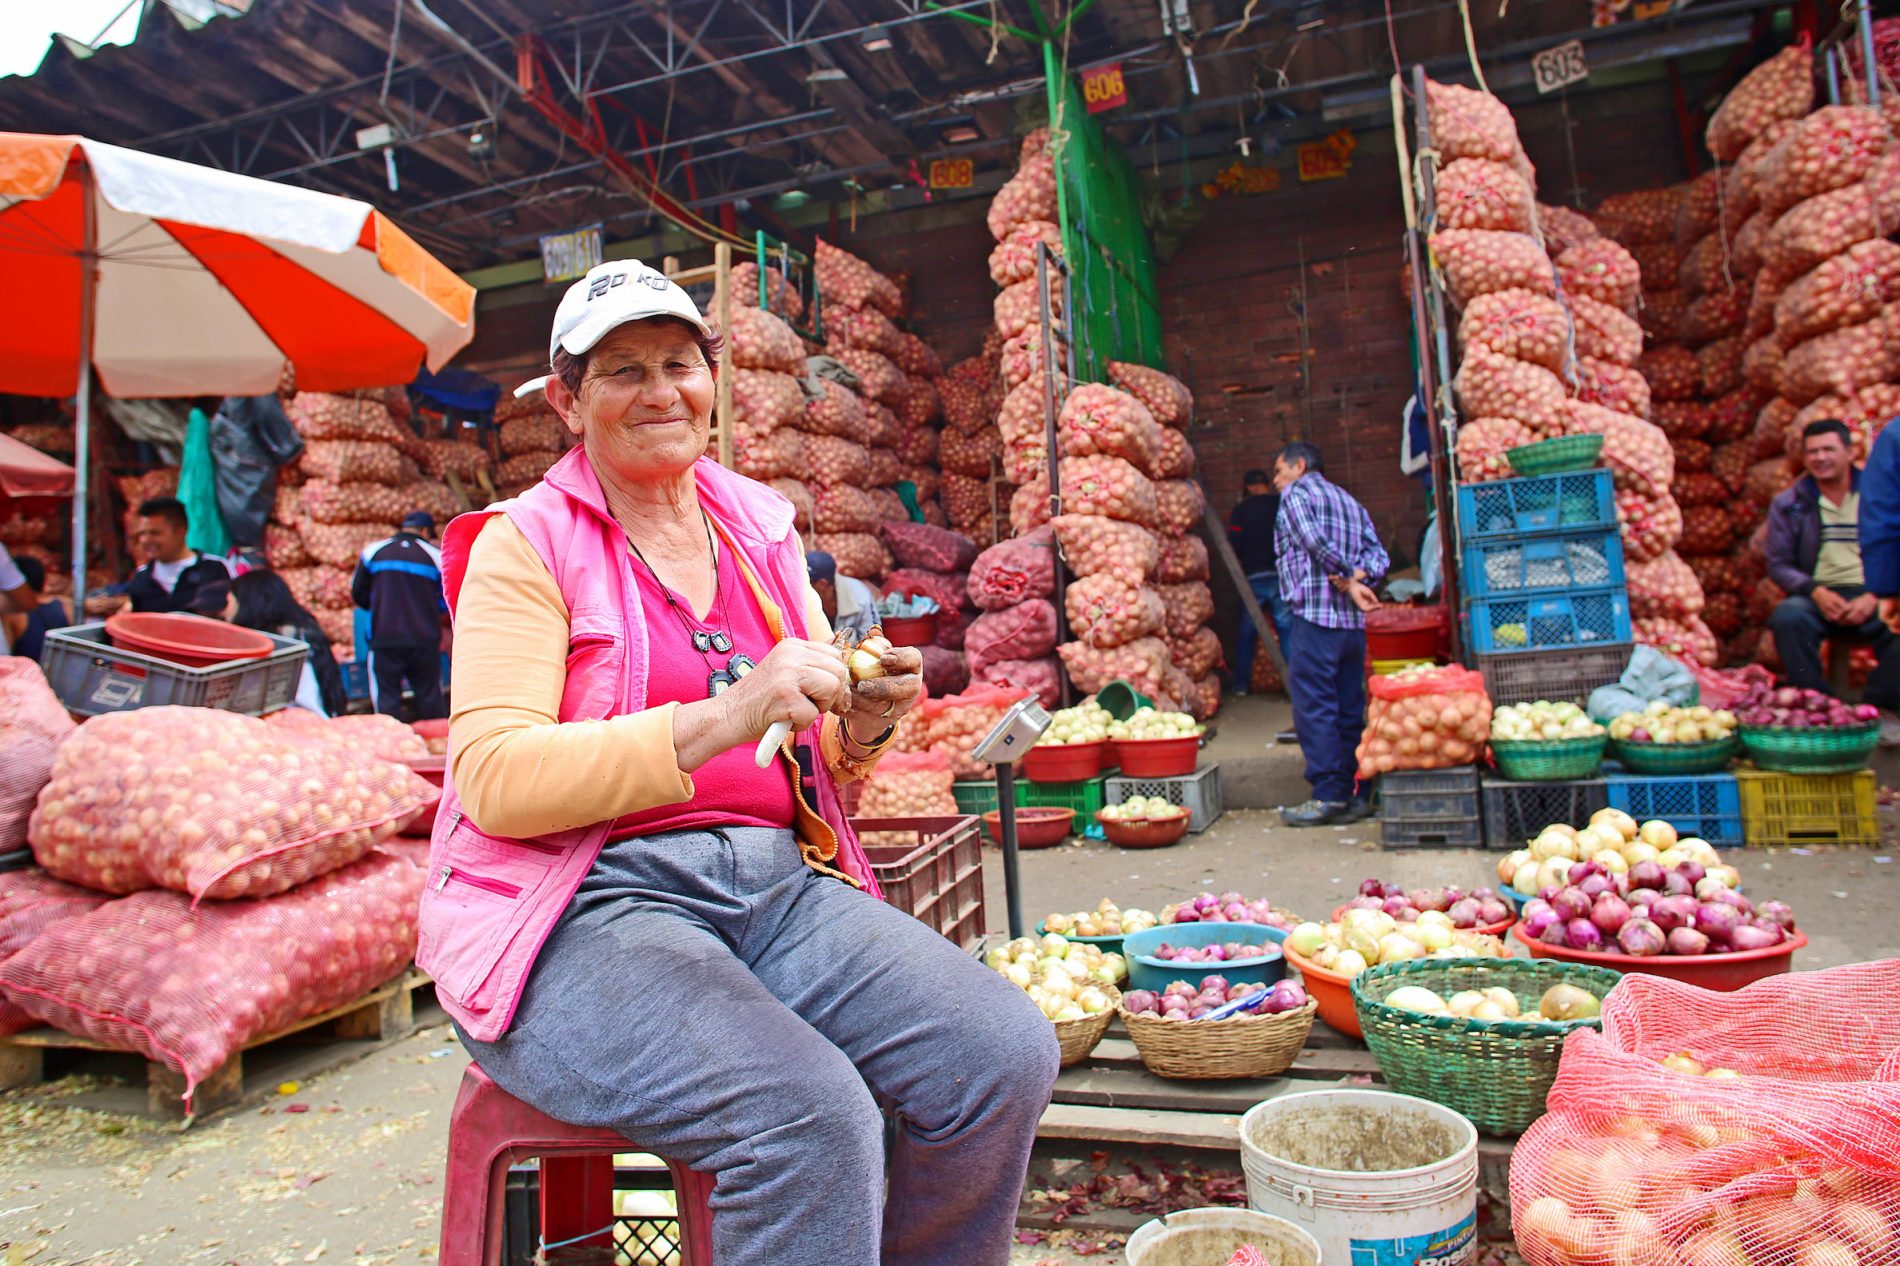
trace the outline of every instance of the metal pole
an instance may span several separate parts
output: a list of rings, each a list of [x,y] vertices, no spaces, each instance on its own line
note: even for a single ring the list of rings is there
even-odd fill
[[[1437,393],[1451,380],[1450,358],[1442,294],[1431,281],[1421,228],[1415,225],[1407,232],[1407,247],[1412,273],[1412,298],[1415,327],[1421,334],[1431,331],[1434,357],[1430,360],[1422,340],[1419,349],[1420,384],[1433,424],[1429,427],[1434,507],[1439,529],[1444,600],[1449,615],[1451,657],[1456,660],[1462,657],[1459,611],[1456,535],[1448,441],[1438,409]],[[1422,217],[1435,205],[1432,170],[1427,156],[1431,142],[1423,66],[1415,66],[1413,76],[1420,178],[1418,205]]]
[[[1877,109],[1880,104],[1878,78],[1872,32],[1871,7],[1867,0],[1858,0],[1856,20],[1864,65],[1868,106]]]
[[[998,795],[999,822],[1003,859],[1008,927],[1011,940],[1024,935],[1018,863],[1019,857],[1015,813],[1015,789],[1013,764],[1003,763],[995,766]]]
[[[75,425],[75,480],[71,511],[73,587],[73,620],[83,622],[88,552],[87,515],[90,486],[89,434],[91,419],[92,364],[97,298],[97,229],[94,186],[89,168],[83,162],[75,165],[76,177],[81,183],[83,226],[80,259],[81,266],[80,327]]]
[[[1046,242],[1037,241],[1036,260],[1041,310],[1040,340],[1043,353],[1043,372],[1046,464],[1052,516],[1060,511],[1059,440],[1053,305],[1051,299],[1055,272]],[[1056,616],[1058,644],[1067,640],[1065,608],[1066,576],[1058,541],[1055,553],[1053,602]],[[1068,707],[1071,701],[1071,689],[1067,672],[1059,675],[1061,706]],[[1072,320],[1065,320],[1065,325],[1072,339]]]

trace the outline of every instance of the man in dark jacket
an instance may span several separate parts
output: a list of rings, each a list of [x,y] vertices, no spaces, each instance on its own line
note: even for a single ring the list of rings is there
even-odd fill
[[[1900,418],[1890,419],[1872,445],[1862,475],[1863,508],[1860,517],[1860,541],[1866,583],[1880,601],[1879,617],[1895,632],[1900,634]]]
[[[1265,469],[1248,469],[1243,478],[1243,499],[1233,508],[1228,527],[1231,542],[1254,596],[1272,622],[1284,656],[1289,653],[1286,645],[1290,623],[1287,604],[1280,594],[1274,538],[1280,500]],[[1258,633],[1249,617],[1243,612],[1240,622],[1235,667],[1234,692],[1245,695],[1251,688],[1253,666],[1258,644]]]
[[[443,599],[439,549],[430,541],[436,528],[431,514],[417,510],[404,517],[399,533],[364,547],[352,581],[353,604],[370,612],[370,667],[374,704],[380,713],[400,717],[404,683],[412,690],[418,720],[447,716],[440,675],[441,631],[446,606]]]
[[[184,504],[174,497],[150,498],[139,505],[134,532],[134,546],[148,561],[134,572],[125,591],[134,612],[185,612],[221,619],[228,603],[231,575],[223,559],[193,551],[188,547],[189,518]],[[86,610],[91,614],[108,614],[118,604],[109,598],[103,611],[89,599]]]
[[[1862,478],[1852,463],[1851,435],[1843,422],[1829,418],[1809,423],[1803,430],[1804,477],[1775,498],[1770,507],[1765,553],[1770,578],[1789,595],[1777,606],[1769,621],[1785,674],[1792,685],[1817,690],[1829,688],[1821,662],[1821,643],[1833,640],[1837,654],[1844,654],[1849,643],[1872,643],[1879,662],[1865,689],[1866,700],[1883,710],[1882,742],[1900,744],[1900,639],[1877,618],[1877,597],[1866,585],[1859,536]]]

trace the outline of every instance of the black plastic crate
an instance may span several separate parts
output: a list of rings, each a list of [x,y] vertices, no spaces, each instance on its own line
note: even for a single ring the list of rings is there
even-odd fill
[[[1473,655],[1474,666],[1485,678],[1486,690],[1495,706],[1539,700],[1584,702],[1596,688],[1617,683],[1628,666],[1633,647],[1629,642],[1586,649],[1569,648]]]
[[[1582,827],[1593,813],[1610,806],[1607,781],[1596,779],[1550,782],[1514,782],[1491,774],[1481,777],[1485,847],[1508,851],[1522,848],[1545,826],[1558,823]]]
[[[1377,792],[1384,843],[1389,847],[1425,847],[1474,848],[1482,845],[1478,772],[1474,765],[1437,770],[1388,772],[1380,777]]]

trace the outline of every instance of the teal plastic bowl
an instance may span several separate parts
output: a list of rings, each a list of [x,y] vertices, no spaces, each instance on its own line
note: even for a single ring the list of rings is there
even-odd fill
[[[1159,992],[1174,980],[1185,980],[1198,986],[1206,977],[1219,974],[1231,983],[1254,982],[1270,985],[1286,977],[1287,966],[1280,945],[1287,933],[1261,924],[1224,922],[1212,923],[1167,924],[1124,936],[1124,951],[1129,970],[1128,989],[1144,989]],[[1257,957],[1221,962],[1176,963],[1153,956],[1160,945],[1198,947],[1227,942],[1265,945],[1268,953]]]

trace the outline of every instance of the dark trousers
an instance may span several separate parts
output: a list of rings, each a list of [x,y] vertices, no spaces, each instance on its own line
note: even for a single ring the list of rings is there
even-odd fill
[[[1265,572],[1248,575],[1249,587],[1271,622],[1278,637],[1283,658],[1289,656],[1288,644],[1291,627],[1291,609],[1280,594],[1277,573]],[[1253,666],[1259,639],[1257,630],[1248,614],[1243,610],[1240,618],[1234,681],[1234,688],[1243,692],[1251,689]]]
[[[441,685],[441,663],[439,646],[432,644],[424,646],[376,647],[370,652],[370,666],[374,684],[376,710],[386,715],[400,717],[405,680],[414,696],[416,720],[435,719],[448,716]]]
[[[1812,598],[1793,595],[1780,602],[1768,620],[1785,674],[1793,686],[1823,691],[1830,690],[1820,653],[1823,640],[1834,640],[1837,654],[1844,654],[1852,644],[1869,644],[1879,660],[1863,691],[1865,701],[1887,709],[1900,709],[1900,640],[1877,617],[1857,626],[1838,625],[1826,619]],[[1830,587],[1844,598],[1853,599],[1865,591],[1859,586]]]
[[[1316,800],[1337,802],[1351,800],[1356,777],[1356,748],[1362,736],[1365,705],[1366,642],[1364,629],[1340,629],[1317,625],[1292,612],[1290,647],[1286,649],[1289,668],[1288,688],[1293,704],[1295,728],[1306,764],[1305,776]]]

